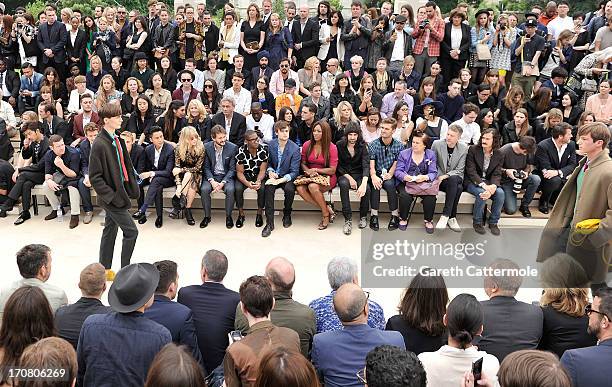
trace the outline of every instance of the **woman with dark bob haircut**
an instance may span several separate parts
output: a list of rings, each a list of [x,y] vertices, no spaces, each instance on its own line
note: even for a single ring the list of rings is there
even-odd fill
[[[442,345],[446,344],[447,334],[443,319],[449,299],[446,285],[443,276],[423,276],[419,272],[411,281],[405,291],[398,308],[399,314],[392,317],[388,320],[385,329],[400,332],[404,338],[406,349],[418,355],[423,352],[437,351]]]
[[[427,386],[459,386],[464,378],[465,371],[471,369],[472,363],[483,358],[482,369],[484,374],[491,375],[494,379],[499,367],[499,361],[495,356],[479,350],[472,343],[475,337],[482,334],[484,315],[481,304],[474,295],[464,293],[457,296],[451,301],[443,318],[444,323],[448,330],[448,343],[435,352],[423,352],[418,356],[422,363],[427,375]],[[495,386],[496,380],[491,380]]]
[[[282,347],[278,347],[272,349],[263,355],[260,362],[259,371],[254,387],[275,387],[280,386],[303,387],[319,387],[320,385],[316,372],[313,366],[301,353]]]
[[[204,374],[200,366],[188,352],[185,346],[178,346],[173,343],[169,343],[162,348],[155,357],[149,370],[145,384],[145,387],[165,387],[170,386],[193,387],[205,387]]]
[[[4,308],[4,313],[0,330],[0,367],[14,366],[19,364],[19,360],[26,347],[40,339],[56,335],[54,324],[53,312],[45,295],[40,288],[31,286],[24,286],[17,289],[8,299]],[[4,374],[0,381],[0,386],[4,383],[10,383]]]

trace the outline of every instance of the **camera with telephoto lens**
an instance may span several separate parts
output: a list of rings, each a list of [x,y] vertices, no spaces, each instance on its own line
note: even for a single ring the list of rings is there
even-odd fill
[[[519,194],[522,188],[523,182],[523,180],[527,178],[528,176],[526,172],[524,171],[515,171],[513,172],[514,180],[512,189],[515,194]]]
[[[427,25],[431,22],[427,19],[425,20],[419,24],[419,29],[425,29],[426,25]]]

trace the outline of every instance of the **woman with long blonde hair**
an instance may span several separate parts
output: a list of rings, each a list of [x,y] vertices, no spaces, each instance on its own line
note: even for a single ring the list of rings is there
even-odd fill
[[[184,210],[184,214],[188,225],[196,225],[191,211],[191,207],[196,194],[200,186],[205,153],[204,146],[196,129],[192,126],[186,126],[181,130],[178,143],[175,149],[175,166],[172,171],[176,182],[176,192],[172,199],[173,209],[170,215],[171,218],[177,218],[181,210]]]
[[[211,140],[210,133],[210,128],[207,128],[208,115],[205,107],[203,103],[198,99],[194,99],[187,104],[186,115],[187,125],[194,127],[204,142]]]
[[[105,74],[102,78],[97,92],[95,96],[95,106],[97,110],[99,110],[108,103],[115,103],[119,104],[123,93],[115,89],[115,82],[111,74]]]
[[[335,143],[341,139],[344,135],[344,131],[346,127],[349,122],[354,122],[359,123],[359,119],[355,114],[352,105],[346,101],[342,101],[338,104],[337,109],[334,109],[332,118],[328,121],[331,129],[332,137],[332,142]]]

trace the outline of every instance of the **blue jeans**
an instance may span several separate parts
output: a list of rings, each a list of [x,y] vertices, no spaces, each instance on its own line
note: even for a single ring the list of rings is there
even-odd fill
[[[522,189],[525,189],[525,193],[521,202],[521,206],[528,206],[532,201],[541,181],[540,176],[532,174],[528,176],[528,178],[523,180]],[[514,214],[517,210],[517,195],[513,191],[513,180],[502,184],[505,195],[504,206],[504,211],[510,215]]]
[[[473,224],[483,224],[483,218],[486,201],[481,199],[479,195],[486,190],[470,182],[467,187],[467,192],[475,196],[475,200],[473,212]],[[498,186],[491,198],[492,202],[491,213],[488,223],[491,224],[497,224],[500,218],[502,209],[504,202],[504,190]]]
[[[92,212],[93,208],[91,196],[91,188],[84,185],[84,177],[80,177],[78,184],[78,188],[81,198],[83,209],[86,212]]]

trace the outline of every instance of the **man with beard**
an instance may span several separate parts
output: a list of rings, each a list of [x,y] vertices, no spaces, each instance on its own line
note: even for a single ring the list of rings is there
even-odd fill
[[[280,65],[279,69],[272,74],[270,82],[269,89],[275,99],[278,95],[283,93],[285,89],[285,84],[286,80],[290,78],[295,80],[295,88],[299,91],[299,84],[300,84],[297,72],[290,69],[290,62],[288,58],[284,58],[280,60]]]
[[[588,326],[587,331],[598,338],[598,345],[582,348],[566,350],[561,358],[561,363],[572,379],[572,385],[576,387],[589,386],[603,386],[608,384],[612,374],[612,370],[609,366],[609,360],[612,356],[612,289],[608,287],[597,290],[594,296],[593,303],[587,306],[585,312],[588,317]]]

